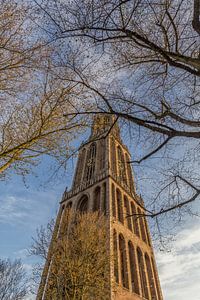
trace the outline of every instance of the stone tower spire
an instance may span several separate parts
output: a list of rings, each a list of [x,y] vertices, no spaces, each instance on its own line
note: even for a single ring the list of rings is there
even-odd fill
[[[84,211],[98,211],[107,217],[109,224],[110,266],[110,291],[109,299],[124,300],[138,300],[140,299],[159,300],[163,299],[156,267],[147,220],[143,215],[144,211],[143,201],[136,193],[131,165],[127,162],[131,160],[129,151],[120,138],[120,130],[114,116],[105,114],[95,116],[90,136],[87,142],[80,146],[76,169],[71,190],[64,192],[55,228],[54,236],[58,235],[60,227],[63,221],[62,216],[66,208],[71,207],[75,210]],[[37,300],[46,300],[45,295],[45,287],[47,283],[51,265],[46,263],[38,293]]]

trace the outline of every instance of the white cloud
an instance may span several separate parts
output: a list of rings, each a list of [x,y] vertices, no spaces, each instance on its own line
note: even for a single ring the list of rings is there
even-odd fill
[[[9,223],[13,221],[14,220],[20,220],[27,216],[27,215],[26,211],[21,209],[26,203],[25,199],[21,198],[17,198],[13,196],[3,196],[0,203],[0,223]]]
[[[200,278],[200,227],[198,223],[192,227],[183,230],[178,234],[172,251],[168,253],[160,252],[156,253],[156,258],[162,287],[165,300],[179,300],[177,299],[186,300],[200,300],[200,284],[199,286]]]
[[[21,224],[30,226],[34,224],[41,223],[41,220],[45,219],[46,221],[46,216],[50,214],[50,213],[57,204],[55,201],[54,195],[48,192],[40,192],[32,191],[24,195],[14,195],[13,193],[6,195],[0,195],[0,224],[7,224],[15,226]]]

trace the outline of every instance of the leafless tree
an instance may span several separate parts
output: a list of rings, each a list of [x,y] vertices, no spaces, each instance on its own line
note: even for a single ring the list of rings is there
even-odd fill
[[[139,174],[142,179],[146,178],[145,183],[148,187],[154,185],[155,193],[146,202],[148,216],[157,219],[169,212],[174,219],[173,210],[178,211],[177,220],[182,218],[182,211],[192,212],[191,205],[199,196],[198,174],[197,170],[199,158],[198,154],[200,133],[200,122],[199,118],[200,106],[199,81],[200,71],[199,48],[199,36],[194,29],[194,12],[196,21],[197,14],[193,7],[199,3],[195,1],[178,0],[174,1],[167,0],[155,1],[138,0],[138,1],[124,0],[114,1],[110,0],[98,1],[71,1],[67,3],[57,0],[38,2],[34,0],[42,21],[39,25],[48,32],[48,38],[53,42],[70,44],[74,52],[80,51],[80,56],[66,63],[60,60],[58,65],[62,66],[62,73],[56,75],[64,80],[69,80],[69,76],[63,71],[69,65],[76,74],[74,81],[86,90],[90,96],[92,106],[90,110],[84,109],[75,111],[72,116],[91,115],[102,112],[115,115],[123,124],[126,138],[130,137],[135,151],[135,159],[127,163],[133,163],[136,171],[140,168]],[[66,53],[64,45],[62,51]],[[144,169],[147,174],[143,175]]]
[[[12,261],[8,259],[6,260],[0,259],[0,299],[3,300],[20,300],[25,299],[25,296],[27,296],[29,289],[28,291],[28,286],[26,276],[26,274],[22,264],[20,260],[16,260]]]
[[[56,54],[48,43],[40,34],[31,13],[29,5],[22,2],[0,1],[0,109],[0,178],[4,180],[12,171],[23,176],[30,172],[31,168],[38,163],[43,155],[47,155],[53,157],[58,165],[62,166],[74,150],[70,144],[74,137],[81,132],[85,124],[84,119],[74,120],[73,116],[66,119],[63,115],[74,111],[74,107],[80,107],[79,95],[81,90],[76,83],[72,82],[74,76],[72,70],[68,69],[68,74],[71,81],[63,83],[62,79],[58,79],[49,71],[52,69],[57,70],[53,62],[57,60]]]
[[[59,235],[55,239],[53,238],[50,244],[50,237],[53,230],[53,224],[51,221],[46,228],[41,228],[37,231],[37,235],[29,252],[33,255],[39,256],[45,259],[46,265],[50,266],[46,291],[46,299],[70,299],[106,299],[108,292],[109,254],[107,244],[107,224],[104,216],[100,216],[96,213],[89,212],[82,214],[67,210],[60,228]],[[37,274],[41,272],[41,268],[37,268]],[[46,278],[43,273],[42,278]],[[49,244],[49,252],[47,252]]]

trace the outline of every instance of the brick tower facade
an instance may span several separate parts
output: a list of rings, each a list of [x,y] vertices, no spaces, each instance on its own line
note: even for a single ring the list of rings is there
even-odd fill
[[[95,117],[90,138],[87,142],[80,147],[76,170],[71,190],[64,192],[54,232],[54,236],[58,235],[59,229],[63,221],[62,217],[65,209],[70,207],[75,210],[86,211],[99,211],[107,216],[109,226],[110,264],[110,294],[108,298],[111,300],[138,300],[140,299],[159,300],[163,299],[154,257],[149,230],[146,218],[142,216],[144,204],[141,198],[136,194],[132,172],[131,165],[126,162],[130,161],[130,154],[127,148],[122,142],[118,125],[114,121],[114,117],[107,115],[103,115]],[[37,300],[45,300],[45,290],[48,280],[51,264],[46,264],[44,269],[41,283],[38,292]]]

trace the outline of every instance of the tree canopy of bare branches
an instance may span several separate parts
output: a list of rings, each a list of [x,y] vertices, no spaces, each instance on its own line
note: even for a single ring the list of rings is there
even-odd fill
[[[73,73],[69,68],[67,74],[72,82],[63,81],[56,78],[48,71],[54,68],[53,60],[56,60],[56,54],[52,52],[52,48],[46,44],[45,40],[40,34],[34,20],[28,3],[7,1],[0,1],[0,108],[0,178],[3,179],[13,171],[23,176],[30,172],[31,168],[38,163],[42,155],[47,155],[52,157],[62,166],[74,150],[70,143],[78,133],[82,132],[84,121],[77,122],[73,117],[65,118],[64,115],[74,111],[74,107],[80,107],[78,100],[80,89],[76,89],[76,83],[72,83]]]
[[[155,180],[149,180],[154,187],[159,184],[159,190],[148,202],[152,218],[181,208],[190,211],[190,204],[199,197],[198,173],[200,126],[200,93],[199,84],[200,70],[199,47],[199,34],[196,26],[198,19],[198,1],[177,0],[173,1],[168,0],[152,1],[140,0],[134,1],[128,0],[78,1],[71,1],[67,3],[57,0],[39,2],[34,0],[40,26],[45,30],[47,40],[53,44],[58,43],[63,45],[61,53],[69,57],[69,49],[80,54],[65,62],[58,60],[55,65],[61,67],[62,75],[57,72],[57,76],[69,81],[69,77],[65,74],[64,69],[70,66],[76,75],[73,80],[86,91],[90,97],[82,98],[85,103],[91,99],[92,105],[90,109],[78,109],[70,116],[91,115],[101,112],[116,115],[123,125],[126,138],[130,136],[135,152],[135,158],[128,163],[133,163],[136,169],[140,164],[147,174],[149,179],[152,175]],[[152,170],[160,166],[160,179],[156,179],[157,171],[153,174]],[[149,161],[149,167],[145,169]]]
[[[0,299],[3,300],[12,300],[10,299],[20,300],[25,299],[25,295],[26,297],[28,293],[28,286],[25,272],[22,264],[20,260],[10,261],[9,259],[5,260],[0,259]]]

